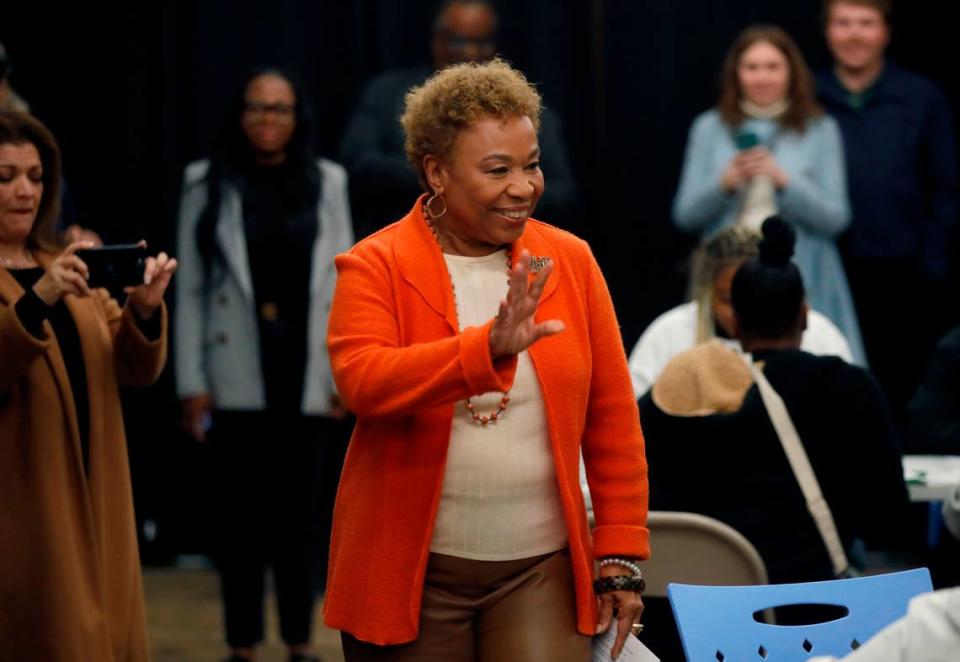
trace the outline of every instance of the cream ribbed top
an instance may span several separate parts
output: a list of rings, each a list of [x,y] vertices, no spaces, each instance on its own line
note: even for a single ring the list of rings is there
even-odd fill
[[[477,560],[512,560],[555,551],[568,544],[539,382],[528,353],[523,351],[518,358],[518,365],[508,407],[496,421],[484,426],[474,423],[462,401],[456,402],[439,509],[430,551]],[[444,255],[455,290],[460,328],[482,325],[494,316],[507,291],[506,252],[499,251],[484,258]],[[495,411],[502,394],[494,392],[475,396],[470,399],[482,415]]]

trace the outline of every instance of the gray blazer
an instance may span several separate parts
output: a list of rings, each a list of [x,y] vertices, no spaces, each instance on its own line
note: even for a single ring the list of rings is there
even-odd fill
[[[211,287],[204,284],[202,260],[195,239],[196,225],[206,204],[208,160],[192,162],[185,170],[179,217],[178,261],[175,331],[177,392],[180,398],[203,394],[211,395],[215,408],[257,410],[266,407],[254,297],[242,216],[242,203],[239,191],[225,183],[215,237],[225,257],[225,265],[215,266]],[[326,344],[328,316],[336,279],[334,256],[352,247],[353,235],[349,206],[346,172],[339,164],[320,158],[318,164],[322,174],[322,197],[317,209],[318,235],[313,247],[310,290],[307,359],[301,411],[305,414],[324,415],[329,413],[330,397],[335,392]]]

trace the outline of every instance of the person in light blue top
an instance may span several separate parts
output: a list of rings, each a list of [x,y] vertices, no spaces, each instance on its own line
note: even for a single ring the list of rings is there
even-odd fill
[[[853,301],[834,238],[848,227],[850,220],[842,142],[836,123],[817,105],[812,77],[795,42],[779,27],[750,26],[737,37],[724,62],[718,106],[698,116],[691,127],[679,188],[673,206],[674,223],[682,230],[710,236],[733,223],[757,228],[766,217],[776,214],[793,224],[797,233],[796,260],[803,276],[809,304],[832,320],[847,338],[856,363],[867,364]]]

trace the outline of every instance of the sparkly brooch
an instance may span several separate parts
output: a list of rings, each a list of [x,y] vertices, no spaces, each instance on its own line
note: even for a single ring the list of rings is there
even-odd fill
[[[550,258],[546,256],[531,256],[530,261],[530,273],[537,273],[543,269],[550,261]]]

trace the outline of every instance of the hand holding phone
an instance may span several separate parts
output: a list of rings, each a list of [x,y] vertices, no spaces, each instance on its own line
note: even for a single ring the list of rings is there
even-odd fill
[[[739,130],[735,136],[735,142],[736,146],[739,151],[745,151],[751,149],[760,145],[760,141],[757,134],[748,130]]]

